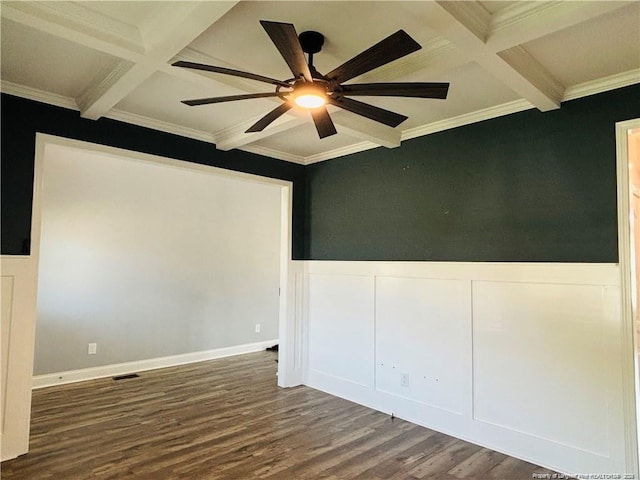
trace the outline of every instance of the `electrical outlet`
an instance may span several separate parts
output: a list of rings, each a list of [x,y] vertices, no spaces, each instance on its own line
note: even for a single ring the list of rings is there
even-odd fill
[[[260,333],[261,331],[261,324],[255,324],[255,333]]]
[[[408,388],[409,386],[409,375],[407,374],[401,374],[400,386]]]
[[[89,355],[93,355],[97,354],[97,343],[89,343],[88,346],[88,353]]]

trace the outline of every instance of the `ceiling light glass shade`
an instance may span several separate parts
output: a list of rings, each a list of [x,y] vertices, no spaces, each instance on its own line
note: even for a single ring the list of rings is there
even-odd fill
[[[294,89],[293,96],[294,102],[299,106],[306,108],[317,108],[327,103],[325,88],[316,84],[311,83],[298,86]]]
[[[314,94],[306,94],[295,97],[295,103],[300,106],[306,108],[316,108],[321,106],[325,104],[326,102],[325,98]]]

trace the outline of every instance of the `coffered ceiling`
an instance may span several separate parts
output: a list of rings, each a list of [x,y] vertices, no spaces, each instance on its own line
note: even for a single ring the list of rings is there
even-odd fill
[[[535,108],[545,111],[561,108],[561,102],[640,82],[640,2],[636,1],[356,1],[258,2],[178,1],[1,2],[1,91],[73,109],[89,120],[107,117],[213,143],[220,150],[239,149],[294,162],[306,164],[376,147],[395,148],[404,140],[514,112]],[[325,36],[324,48],[313,59],[318,71],[325,73],[402,28],[422,46],[421,50],[355,78],[351,82],[450,82],[447,100],[384,97],[359,97],[363,101],[410,117],[395,129],[334,107],[328,107],[338,133],[320,140],[307,111],[292,110],[258,134],[243,131],[281,102],[277,99],[258,99],[192,107],[180,103],[185,99],[273,91],[269,85],[242,78],[172,67],[175,60],[185,60],[241,70],[284,80],[291,76],[287,66],[258,20],[292,23],[298,32],[316,30]]]

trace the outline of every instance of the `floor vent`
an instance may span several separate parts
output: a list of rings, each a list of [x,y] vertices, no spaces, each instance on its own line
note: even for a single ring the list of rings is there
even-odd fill
[[[139,376],[140,375],[133,373],[135,374],[129,374],[112,377],[114,381],[121,380],[134,378],[138,378]]]

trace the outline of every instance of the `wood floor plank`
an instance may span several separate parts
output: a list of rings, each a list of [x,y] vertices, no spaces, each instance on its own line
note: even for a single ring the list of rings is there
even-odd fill
[[[443,480],[530,480],[533,473],[553,473],[544,469],[352,403],[306,387],[283,389],[276,386],[276,353],[262,352],[140,373],[138,378],[121,380],[103,379],[37,390],[33,392],[30,453],[1,464],[1,476],[5,480],[165,480],[416,480],[425,478]]]

